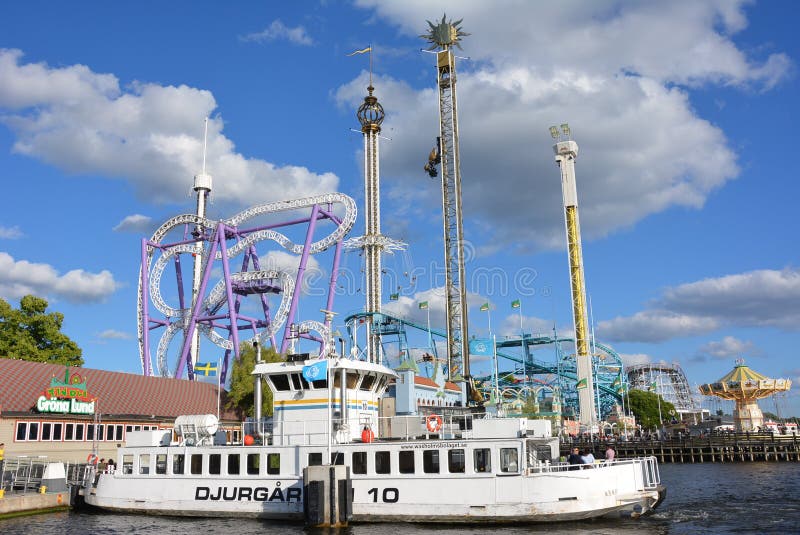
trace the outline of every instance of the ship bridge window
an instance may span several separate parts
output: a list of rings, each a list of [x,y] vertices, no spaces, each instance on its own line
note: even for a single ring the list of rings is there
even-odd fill
[[[227,457],[227,471],[228,475],[238,475],[240,472],[240,454],[229,454]]]
[[[280,453],[271,453],[267,455],[267,473],[271,475],[278,475],[280,472]]]
[[[348,389],[355,389],[358,383],[359,379],[359,374],[355,372],[347,372],[346,383],[348,384],[346,385]]]
[[[273,385],[276,391],[289,391],[290,389],[289,380],[287,375],[270,375],[269,378]]]
[[[327,378],[319,380],[317,380],[312,382],[314,389],[327,389]]]
[[[247,455],[247,471],[248,475],[258,475],[260,471],[260,455],[257,453],[252,453]]]
[[[301,383],[301,377],[299,373],[292,373],[291,376],[292,386],[294,390],[301,390],[303,389],[303,385]]]
[[[361,384],[359,388],[360,390],[367,391],[371,390],[371,389],[375,383],[376,377],[375,375],[365,375],[362,380]]]
[[[474,469],[476,473],[482,473],[491,472],[491,450],[487,448],[482,448],[473,450],[474,460]]]
[[[176,454],[173,456],[172,473],[176,475],[183,475],[185,472],[185,454]]]
[[[508,473],[513,472],[518,472],[518,450],[515,448],[500,448],[500,471]]]
[[[414,461],[415,452],[412,450],[404,450],[399,452],[399,469],[400,473],[405,474],[411,474],[415,473],[415,459]]]
[[[423,471],[426,473],[440,473],[439,450],[423,450]]]
[[[353,452],[352,457],[352,470],[354,474],[367,474],[367,453],[362,451],[358,452]]]
[[[375,472],[378,474],[389,474],[391,471],[391,465],[390,461],[391,457],[389,451],[376,451],[375,454]]]
[[[209,454],[209,474],[216,475],[221,474],[221,454]]]
[[[193,475],[198,475],[202,474],[203,456],[202,454],[192,454],[190,460],[190,473]]]
[[[448,471],[451,473],[465,473],[465,449],[452,449],[448,451]]]

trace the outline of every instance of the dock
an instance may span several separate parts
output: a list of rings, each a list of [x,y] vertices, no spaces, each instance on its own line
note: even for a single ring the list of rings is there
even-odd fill
[[[713,435],[701,438],[697,437],[674,438],[662,440],[631,440],[627,441],[613,440],[561,442],[561,455],[568,456],[570,448],[575,447],[593,452],[595,458],[602,459],[608,446],[612,446],[616,451],[616,458],[627,458],[647,456],[655,456],[660,463],[722,463],[745,462],[800,462],[800,438],[796,435],[781,435],[742,433],[731,433],[722,435]]]

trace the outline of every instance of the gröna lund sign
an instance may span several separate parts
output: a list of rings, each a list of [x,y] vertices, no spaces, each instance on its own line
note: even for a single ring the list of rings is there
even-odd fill
[[[36,408],[39,412],[54,413],[87,414],[94,414],[96,398],[89,395],[86,387],[86,383],[79,373],[69,374],[69,367],[66,368],[63,381],[55,377],[51,378],[50,387],[37,399]]]

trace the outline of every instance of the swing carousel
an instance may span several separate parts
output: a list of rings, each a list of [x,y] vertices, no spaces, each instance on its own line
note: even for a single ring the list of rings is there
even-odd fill
[[[757,431],[764,425],[763,415],[756,400],[768,397],[780,392],[789,391],[792,381],[788,379],[776,379],[768,378],[754,371],[744,364],[744,359],[737,359],[734,369],[716,382],[699,386],[699,390],[703,395],[712,396],[735,401],[734,422],[738,432]]]

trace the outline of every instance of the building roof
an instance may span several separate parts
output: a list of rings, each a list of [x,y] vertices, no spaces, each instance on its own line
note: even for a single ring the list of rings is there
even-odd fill
[[[421,386],[433,388],[439,388],[439,385],[433,380],[429,378],[420,376],[414,376],[415,386]],[[461,391],[460,387],[454,383],[446,381],[443,389],[457,392]]]
[[[70,375],[77,372],[86,383],[88,394],[97,399],[96,411],[105,417],[142,416],[160,418],[171,418],[188,414],[217,414],[217,385],[198,381],[147,376],[77,367],[69,367]],[[37,400],[49,386],[52,377],[63,378],[65,374],[65,366],[4,358],[0,358],[0,413],[32,413],[35,409]],[[221,420],[240,420],[236,412],[224,408],[227,400],[225,389],[221,393]]]

